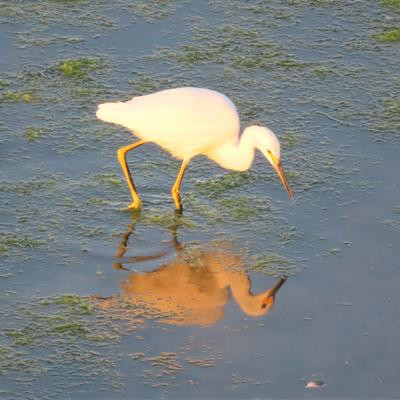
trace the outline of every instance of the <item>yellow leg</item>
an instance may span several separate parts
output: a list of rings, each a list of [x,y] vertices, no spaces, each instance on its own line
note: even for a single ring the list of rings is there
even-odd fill
[[[125,146],[117,150],[117,156],[123,171],[126,180],[131,193],[132,203],[128,207],[128,209],[139,209],[141,206],[141,200],[137,192],[130,173],[128,166],[126,162],[126,154],[130,151],[146,143],[144,140],[140,140],[132,144]]]
[[[180,188],[183,177],[188,164],[190,160],[191,159],[184,159],[181,166],[180,170],[171,191],[173,199],[175,203],[176,208],[178,211],[182,211],[182,207],[180,193]]]

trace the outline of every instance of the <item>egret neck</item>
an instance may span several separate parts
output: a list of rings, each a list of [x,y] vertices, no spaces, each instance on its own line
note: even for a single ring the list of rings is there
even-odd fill
[[[249,169],[254,159],[254,153],[256,148],[259,148],[258,143],[259,142],[257,132],[252,125],[244,130],[239,140],[226,143],[209,151],[206,155],[222,167],[226,169],[238,171],[245,171]]]

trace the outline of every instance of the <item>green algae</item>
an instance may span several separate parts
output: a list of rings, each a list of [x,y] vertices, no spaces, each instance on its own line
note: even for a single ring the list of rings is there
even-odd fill
[[[179,1],[157,0],[150,1],[135,1],[135,3],[131,5],[130,10],[133,15],[138,18],[143,19],[147,22],[153,23],[171,16],[176,12],[176,8],[180,3]]]
[[[93,308],[87,299],[77,295],[71,294],[62,294],[64,295],[59,295],[40,303],[43,304],[55,304],[61,306],[65,306],[69,308],[71,312],[80,315],[85,315],[93,313]]]
[[[6,91],[2,93],[0,98],[0,102],[11,103],[19,103],[17,102],[30,103],[35,102],[39,100],[39,97],[34,94],[30,92],[22,92]]]
[[[23,234],[17,234],[8,232],[0,231],[0,255],[7,255],[14,252],[19,249],[28,250],[42,247],[46,244],[43,240],[34,238]]]
[[[252,271],[256,271],[270,276],[279,277],[290,276],[296,273],[295,265],[296,265],[295,261],[277,254],[273,253],[267,253],[265,254],[261,254],[254,257],[254,263],[251,268]]]
[[[400,0],[380,0],[380,3],[384,6],[390,7],[393,8],[400,8]]]
[[[113,174],[104,173],[100,174],[97,174],[92,177],[99,183],[103,185],[121,186],[122,184],[122,180],[115,175]]]
[[[17,328],[5,328],[5,335],[13,340],[15,345],[24,346],[28,345],[39,346],[45,341],[55,335],[82,336],[92,332],[88,324],[81,318],[90,315],[94,312],[93,306],[86,298],[71,294],[65,294],[63,295],[57,295],[42,299],[32,304],[29,310],[19,310],[25,313],[27,312],[30,321],[27,325]],[[37,307],[46,308],[46,313],[41,312]]]
[[[18,41],[24,45],[20,47],[29,46],[45,46],[62,43],[69,44],[75,44],[83,42],[85,40],[81,37],[68,36],[60,35],[54,35],[51,37],[45,37],[39,36],[32,32],[28,31],[26,32],[22,32],[18,34]]]
[[[87,328],[83,323],[75,322],[71,322],[69,323],[57,325],[53,328],[56,333],[69,335],[73,336],[77,336],[84,335],[88,333],[88,329]]]
[[[303,69],[308,67],[309,65],[308,63],[300,62],[296,60],[292,59],[282,59],[284,60],[280,60],[276,61],[276,65],[283,68],[288,69]]]
[[[333,4],[335,0],[308,0],[308,1],[311,5],[315,5],[317,6]]]
[[[45,27],[49,27],[56,28],[60,26],[78,27],[85,30],[85,33],[102,31],[116,28],[114,21],[108,17],[109,15],[100,4],[92,4],[87,0],[28,0],[17,3],[5,0],[0,10],[0,20],[4,21],[11,20],[21,23],[30,28],[30,33],[43,33]]]
[[[80,78],[87,77],[91,73],[103,69],[105,66],[105,61],[101,59],[97,58],[90,58],[87,57],[83,58],[62,61],[58,64],[57,69],[61,74],[67,77],[73,77]]]
[[[35,338],[31,336],[28,329],[22,329],[20,330],[16,329],[16,330],[11,329],[9,330],[5,330],[5,335],[13,340],[14,345],[19,346],[27,346],[35,344]]]
[[[369,122],[369,130],[373,132],[377,140],[382,140],[388,137],[399,137],[398,133],[400,128],[400,99],[394,98],[388,98],[390,99],[385,99],[378,104],[374,110],[368,118]]]
[[[214,226],[219,224],[224,221],[224,218],[218,210],[210,205],[203,204],[198,198],[198,194],[192,191],[185,195],[185,201],[196,214],[200,216],[201,220],[206,222],[208,226],[209,225]]]
[[[289,129],[284,132],[283,133],[281,137],[282,146],[286,149],[295,149],[305,141],[307,140],[304,134],[294,129]]]
[[[350,173],[346,175],[340,165],[344,160],[338,154],[350,152],[356,164],[360,156],[345,148],[338,150],[329,138],[335,137],[337,125],[343,122],[353,123],[368,113],[368,127],[385,132],[396,129],[397,99],[387,99],[386,87],[392,87],[389,68],[375,73],[359,66],[358,53],[367,60],[376,53],[367,43],[370,38],[365,35],[358,50],[347,64],[345,46],[338,48],[338,59],[326,63],[324,40],[330,43],[337,38],[335,31],[311,30],[306,26],[297,39],[293,31],[304,16],[298,12],[310,2],[291,1],[289,5],[302,6],[293,10],[288,33],[272,21],[285,13],[282,3],[263,2],[247,6],[252,18],[220,1],[222,24],[205,23],[203,33],[195,25],[184,40],[178,37],[170,52],[161,53],[159,58],[142,66],[137,55],[123,59],[111,50],[109,63],[112,67],[111,82],[104,75],[94,84],[85,79],[71,79],[65,86],[66,76],[47,67],[54,61],[44,60],[36,76],[33,69],[18,75],[16,80],[6,78],[4,87],[18,93],[35,93],[46,101],[29,108],[41,109],[35,113],[53,124],[57,137],[38,136],[44,151],[26,143],[23,150],[30,157],[41,159],[50,149],[58,152],[60,165],[73,153],[71,164],[78,160],[81,170],[106,166],[108,172],[115,168],[114,149],[121,136],[108,134],[113,128],[102,129],[105,134],[101,138],[108,146],[91,151],[95,135],[93,119],[85,117],[93,114],[94,104],[108,98],[125,98],[177,85],[192,84],[210,86],[227,93],[237,103],[243,121],[257,121],[275,126],[282,145],[282,157],[289,178],[298,196],[295,203],[301,208],[309,199],[313,198],[313,214],[320,203],[314,199],[331,190],[332,198],[344,197],[334,192],[352,185],[351,173],[355,164],[348,162]],[[65,265],[71,266],[74,260],[68,253],[87,233],[86,242],[90,248],[95,239],[108,234],[107,225],[116,230],[126,222],[127,214],[115,213],[115,203],[125,198],[124,191],[116,198],[117,175],[110,174],[92,184],[92,177],[75,172],[51,184],[2,177],[1,202],[12,199],[9,215],[26,237],[37,239],[33,232],[41,226],[44,233],[39,239],[45,241],[50,238],[58,254],[66,256]],[[89,324],[95,313],[93,304],[90,315],[80,314],[78,295],[58,295],[60,304],[49,303],[46,314],[56,313],[46,318],[36,318],[27,313],[16,312],[17,318],[24,327],[12,329],[4,338],[20,348],[53,349],[56,355],[39,359],[36,354],[32,358],[45,367],[51,376],[68,383],[71,370],[75,373],[75,381],[93,381],[87,370],[97,371],[97,378],[109,378],[110,374],[106,369],[120,371],[107,356],[105,351],[112,335],[118,336],[120,329],[110,318],[103,330]],[[228,184],[225,192],[219,178],[208,178],[216,172],[210,167],[187,177],[194,190],[183,197],[185,216],[189,216],[195,227],[211,226],[209,236],[221,231],[232,232],[239,239],[248,231],[258,235],[264,233],[273,254],[280,253],[281,243],[292,243],[301,233],[276,218],[289,211],[284,202],[281,210],[269,211],[268,207],[279,203],[275,196],[267,201],[265,210],[261,205],[263,190],[256,183],[265,179],[274,191],[280,184],[273,172],[256,170],[250,173],[251,179],[237,184]],[[25,1],[14,7],[15,14],[8,21],[25,21],[28,27],[32,20],[54,31],[55,24],[66,23],[69,30],[79,25],[76,35],[88,40],[115,25],[104,19],[104,25],[98,24],[101,4],[85,5],[87,16],[83,15],[78,3],[73,1],[49,7],[50,2]],[[149,239],[157,226],[169,228],[174,224],[173,217],[166,219],[159,207],[161,201],[167,210],[174,207],[166,193],[163,199],[150,200],[153,208],[144,207],[142,214],[150,213],[141,220],[150,233],[145,232],[140,238]],[[48,44],[62,43],[64,48],[58,59],[66,57],[65,52],[91,55],[93,49],[86,51],[85,42],[70,43],[61,37],[52,42],[45,31],[39,34],[32,35],[45,50]],[[319,50],[326,70],[320,68],[317,61],[305,64],[301,59],[292,59],[293,43],[300,50]],[[363,29],[376,29],[375,20],[368,15],[367,24],[350,5],[348,16],[358,21]],[[151,5],[138,10],[138,18],[154,22],[167,16],[161,14],[152,14]],[[361,86],[377,100],[365,106],[356,88]],[[275,269],[285,271],[286,266],[271,259],[271,274],[279,275]],[[13,169],[19,154],[16,150],[4,157]],[[339,8],[329,10],[328,18],[334,16],[338,24],[342,23]],[[318,110],[334,118],[319,125]],[[305,32],[322,41],[311,44],[300,35]],[[254,244],[254,254],[264,251],[265,243]],[[146,182],[147,189],[158,193],[157,183]],[[277,65],[282,61],[293,60],[302,66]],[[93,355],[85,348],[94,342],[99,345]],[[39,247],[31,249],[36,262],[40,262]],[[245,209],[247,200],[255,200],[255,209]],[[80,18],[71,18],[69,6],[77,5],[73,12]],[[340,119],[345,110],[354,120]],[[33,171],[38,179],[49,171]],[[24,204],[14,206],[14,200],[23,199]],[[104,89],[98,91],[91,85],[104,85]],[[27,121],[42,134],[36,122]],[[307,104],[298,101],[302,96],[308,98]],[[15,106],[28,108],[22,100]],[[392,143],[393,136],[385,135],[385,140]],[[33,51],[25,46],[26,58]],[[292,247],[285,248],[285,255],[291,254]],[[26,132],[25,124],[15,132]],[[349,141],[356,135],[349,129]],[[215,193],[208,194],[209,182]],[[34,335],[28,336],[28,328],[34,330]],[[382,63],[389,60],[380,53]],[[33,398],[41,398],[36,389]],[[62,168],[56,162],[51,168]],[[247,221],[241,227],[236,222]],[[132,73],[135,79],[127,82]],[[90,300],[81,297],[84,304]],[[117,25],[122,32],[126,27]],[[236,194],[241,200],[235,203]],[[317,6],[325,2],[313,2]],[[31,11],[25,7],[29,2]],[[96,226],[103,228],[96,232]]]
[[[314,74],[321,78],[323,78],[327,77],[330,73],[331,71],[325,67],[323,66],[316,66],[313,70]]]
[[[102,198],[101,198],[94,197],[87,200],[86,204],[91,205],[103,206],[107,204],[108,204],[107,201]]]
[[[145,212],[141,213],[139,219],[142,224],[147,225],[156,225],[168,228],[169,229],[183,228],[192,229],[196,228],[196,224],[188,217],[185,216],[177,218],[176,212],[167,212],[163,213],[155,212],[148,210]]]
[[[191,65],[210,60],[215,59],[218,55],[216,51],[205,49],[207,48],[202,48],[192,45],[184,45],[182,48],[182,52],[179,52],[174,55],[177,61],[185,63]],[[173,57],[174,53],[171,53]]]
[[[38,363],[35,359],[25,356],[23,352],[13,350],[12,348],[5,346],[0,346],[0,375],[4,375],[11,371],[22,371],[27,372],[34,373]]]
[[[141,94],[145,94],[153,92],[171,87],[174,83],[172,79],[167,77],[157,76],[153,76],[141,71],[140,71],[135,75],[135,79],[129,80],[129,84],[132,84],[134,88],[134,93]]]
[[[37,377],[49,372],[54,376],[62,376],[66,374],[80,374],[73,380],[80,385],[85,382],[90,382],[96,377],[101,376],[104,382],[111,385],[114,381],[113,361],[107,356],[98,351],[114,343],[116,333],[123,334],[113,327],[111,320],[106,322],[101,318],[95,321],[82,319],[82,313],[75,308],[86,298],[65,294],[15,306],[13,310],[15,318],[8,325],[2,327],[2,339],[10,341],[12,346],[0,345],[0,375],[7,377],[16,372],[26,380],[31,382]],[[55,351],[41,352],[44,346]],[[47,310],[43,313],[39,310],[44,308]],[[36,356],[39,350],[41,356]],[[114,335],[109,332],[110,327]]]
[[[256,31],[253,31],[242,26],[234,24],[221,24],[218,28],[220,32],[230,37],[235,37],[239,39],[239,40],[244,37],[247,37],[251,39],[257,39],[258,35]],[[269,46],[272,47],[272,44],[269,43]]]
[[[81,104],[86,103],[91,105],[95,101],[100,97],[104,97],[109,93],[108,89],[99,84],[95,84],[90,80],[84,80],[82,83],[80,79],[79,81],[84,85],[80,86],[75,82],[70,88],[70,95],[73,100],[78,100]]]
[[[59,177],[53,176],[49,178],[39,177],[34,177],[28,180],[23,180],[16,182],[4,181],[0,181],[0,187],[2,191],[7,192],[17,193],[26,195],[30,195],[35,192],[39,192],[43,190],[54,189],[56,188],[59,180]]]
[[[263,208],[259,202],[249,197],[243,197],[240,196],[232,198],[227,198],[219,200],[219,204],[222,212],[228,213],[229,217],[237,221],[247,220],[253,217],[260,216],[263,210]]]
[[[223,196],[227,190],[228,191],[245,187],[250,183],[254,181],[253,176],[251,172],[230,172],[221,176],[204,180],[197,182],[195,186],[195,190],[209,198],[217,198]]]
[[[293,241],[298,239],[303,236],[303,234],[299,232],[297,227],[295,226],[285,225],[287,226],[282,226],[278,233],[279,241],[284,244],[287,244]]]
[[[39,131],[37,129],[30,127],[31,128],[27,128],[24,133],[24,138],[29,142],[33,142],[39,139],[40,135]]]
[[[88,0],[49,0],[47,1],[58,3],[67,3],[65,4],[74,3],[82,3],[80,4],[88,3]]]
[[[98,226],[94,228],[90,227],[81,227],[82,235],[83,237],[87,238],[91,238],[100,237],[104,236],[104,235],[106,231],[105,226]]]
[[[373,35],[374,39],[380,42],[384,42],[388,43],[400,41],[400,28],[395,28],[397,29],[393,29],[385,31],[379,34]]]
[[[49,127],[43,126],[33,126],[26,128],[23,133],[23,136],[27,142],[36,142],[45,137],[50,135],[51,130]]]
[[[400,117],[400,99],[390,99],[386,101],[387,111],[390,114],[396,115]]]
[[[189,66],[213,62],[212,63],[252,69],[258,68],[268,70],[272,68],[271,64],[272,60],[282,55],[282,51],[281,46],[274,45],[263,37],[253,27],[253,30],[234,24],[220,24],[210,36],[205,34],[204,27],[195,25],[193,26],[194,32],[194,39],[192,43],[179,46],[178,48],[161,48],[151,55],[143,58],[147,60],[156,60],[162,58],[174,60]],[[240,40],[244,45],[241,52],[237,52],[237,41]]]

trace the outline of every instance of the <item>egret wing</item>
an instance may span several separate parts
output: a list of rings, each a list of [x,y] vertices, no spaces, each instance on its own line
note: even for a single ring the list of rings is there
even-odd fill
[[[119,124],[131,130],[139,138],[156,143],[179,158],[191,157],[213,147],[218,146],[231,140],[237,140],[239,132],[239,119],[237,111],[233,103],[225,96],[212,90],[196,88],[180,88],[167,90],[144,96],[136,97],[126,102],[112,103],[107,103],[99,106],[98,117],[103,120]]]

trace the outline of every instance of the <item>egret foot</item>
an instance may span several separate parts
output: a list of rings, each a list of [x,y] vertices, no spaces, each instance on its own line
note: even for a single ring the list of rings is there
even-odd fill
[[[183,212],[183,208],[181,204],[180,207],[175,209],[175,213],[177,216],[181,216]]]
[[[136,200],[127,206],[119,209],[121,211],[127,211],[140,212],[142,203],[140,199],[136,199]]]
[[[183,208],[182,207],[181,197],[179,191],[174,187],[171,192],[175,205],[175,210],[177,213],[181,213]]]

